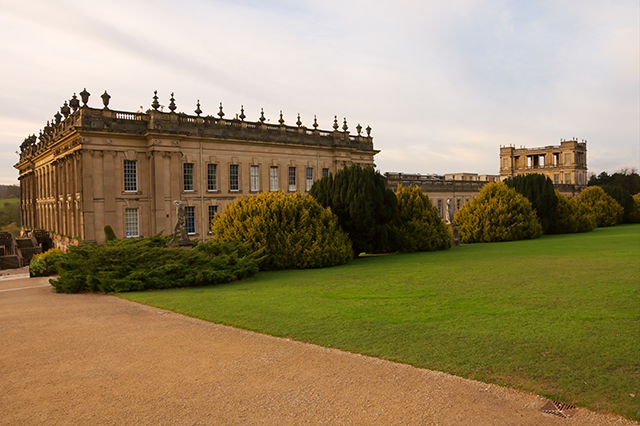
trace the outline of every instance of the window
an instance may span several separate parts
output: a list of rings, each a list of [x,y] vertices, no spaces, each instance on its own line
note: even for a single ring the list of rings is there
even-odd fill
[[[134,208],[125,208],[125,224],[126,236],[127,238],[132,237],[139,237],[139,226],[138,213],[138,209]]]
[[[229,190],[232,191],[239,191],[239,166],[237,165],[232,165],[234,164],[230,165],[229,174]]]
[[[306,170],[306,191],[308,192],[311,188],[313,184],[313,168],[307,167]]]
[[[570,184],[571,182],[571,174],[569,173],[565,173],[565,182],[566,184]]]
[[[556,167],[558,166],[559,160],[559,153],[554,153],[553,156],[553,166]]]
[[[252,191],[256,192],[260,190],[259,177],[259,166],[257,165],[251,165],[250,168],[250,177],[251,191]]]
[[[276,166],[271,166],[270,169],[270,191],[277,191],[279,190],[278,177],[278,167]]]
[[[567,165],[571,163],[571,154],[569,153],[565,153],[565,155],[564,164]]]
[[[554,174],[554,184],[559,184],[560,182],[560,175],[558,174]]]
[[[327,168],[323,168],[322,171],[322,177],[326,177],[329,176],[329,169]]]
[[[289,167],[288,186],[289,193],[290,192],[295,192],[296,190],[296,167]]]
[[[209,219],[208,226],[208,232],[211,233],[211,224],[214,217],[218,210],[218,206],[216,205],[212,205],[208,206],[208,215]]]
[[[208,164],[207,171],[207,187],[208,191],[216,191],[218,190],[217,179],[217,164]]]
[[[532,168],[533,164],[533,161],[531,156],[527,156],[527,167],[528,169]]]
[[[194,191],[194,163],[183,163],[183,191]]]
[[[188,234],[195,234],[195,207],[193,206],[186,206],[185,209],[186,229]]]
[[[124,192],[137,192],[137,162],[132,160],[124,160]]]
[[[461,204],[461,199],[457,199],[456,202],[456,211],[460,210]]]
[[[508,160],[509,159],[505,158],[503,160],[503,169],[507,169],[508,167]]]
[[[439,216],[442,217],[442,200],[440,199],[438,200],[437,201],[437,207]]]

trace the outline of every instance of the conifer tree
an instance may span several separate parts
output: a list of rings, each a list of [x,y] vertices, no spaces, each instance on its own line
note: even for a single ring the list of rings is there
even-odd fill
[[[341,170],[334,175],[330,175],[319,180],[314,184],[309,193],[322,205],[330,208],[337,217],[341,227],[348,235],[352,243],[355,257],[362,253],[379,253],[386,250],[389,236],[388,225],[397,213],[397,200],[394,192],[386,188],[385,179],[371,167],[363,168],[355,164]]]
[[[527,198],[535,211],[544,233],[546,234],[554,232],[557,215],[558,198],[557,198],[552,181],[547,177],[541,174],[535,173],[536,174],[521,175],[510,177],[503,182],[509,187],[513,188],[519,193]]]

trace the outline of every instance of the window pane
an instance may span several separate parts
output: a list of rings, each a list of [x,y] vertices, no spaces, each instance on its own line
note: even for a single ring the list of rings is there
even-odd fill
[[[208,164],[207,174],[208,184],[208,191],[216,191],[218,190],[217,181],[217,164]]]
[[[277,191],[279,190],[278,177],[278,167],[276,166],[271,166],[270,169],[270,191]]]
[[[313,168],[308,168],[310,167],[306,168],[306,191],[308,192],[311,188],[313,184]]]
[[[289,167],[289,181],[288,179],[289,185],[289,192],[295,192],[296,190],[296,168],[294,167]]]
[[[193,206],[186,206],[185,209],[186,229],[188,234],[195,234],[195,207]]]
[[[139,235],[138,213],[138,209],[126,208],[125,211],[125,228],[127,237],[138,237]]]
[[[124,160],[124,190],[128,192],[137,192],[137,162],[130,160]]]
[[[230,191],[238,191],[239,189],[239,166],[237,165],[230,165],[230,187]]]
[[[442,218],[442,200],[438,199],[440,200],[437,200],[437,205],[438,213]]]
[[[194,191],[194,163],[184,163],[183,168],[183,191]]]
[[[251,191],[258,191],[260,190],[259,179],[259,166],[255,165],[251,165],[250,167],[251,187]]]
[[[329,169],[327,168],[323,168],[322,171],[322,177],[327,177],[329,174]]]

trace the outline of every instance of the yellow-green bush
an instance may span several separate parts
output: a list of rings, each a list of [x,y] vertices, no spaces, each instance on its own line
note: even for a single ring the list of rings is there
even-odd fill
[[[556,190],[556,195],[558,199],[556,223],[555,223],[553,231],[558,234],[565,233],[588,232],[596,228],[596,221],[595,216],[585,204],[579,202],[577,198],[564,196],[560,192]]]
[[[610,196],[599,186],[591,186],[582,191],[578,198],[578,201],[587,207],[595,217],[596,223],[598,227],[614,226],[622,221],[624,210],[622,206],[614,199]]]
[[[314,198],[297,193],[286,195],[282,192],[271,192],[253,196],[241,197],[227,207],[223,215],[216,215],[212,222],[212,232],[217,241],[236,241],[248,245],[255,251],[261,250],[266,257],[261,264],[262,270],[313,268],[329,266],[347,263],[353,256],[350,240],[340,227],[337,217],[328,209],[321,206]]]
[[[30,262],[29,272],[31,277],[48,276],[53,275],[57,273],[56,264],[57,262],[64,254],[60,249],[51,249],[43,253],[34,255]]]
[[[536,238],[542,236],[542,228],[528,199],[503,183],[489,183],[482,188],[478,197],[467,203],[455,214],[454,220],[459,226],[459,236],[462,243],[509,241]]]
[[[398,204],[398,213],[390,225],[390,247],[391,251],[409,252],[443,250],[451,247],[451,235],[447,227],[438,215],[437,208],[432,205],[427,195],[417,186],[411,188],[400,185],[396,192]]]

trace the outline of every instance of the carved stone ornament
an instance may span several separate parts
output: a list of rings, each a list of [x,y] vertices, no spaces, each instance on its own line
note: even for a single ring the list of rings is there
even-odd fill
[[[177,209],[177,222],[174,228],[174,232],[172,240],[168,244],[169,246],[186,247],[191,247],[192,243],[188,236],[186,225],[186,215],[184,206],[181,201],[175,200],[174,203]]]
[[[112,139],[104,138],[103,141],[104,144],[107,145],[112,145],[113,143]]]
[[[80,137],[80,142],[83,143],[90,143],[92,139],[87,137],[82,137],[81,139]]]
[[[180,146],[180,141],[178,140],[172,140],[171,143],[174,146]]]
[[[162,140],[160,139],[154,139],[153,141],[153,145],[162,145]]]

